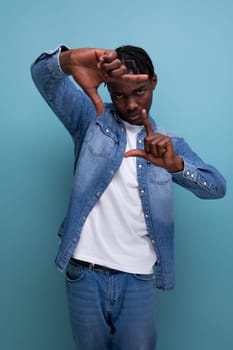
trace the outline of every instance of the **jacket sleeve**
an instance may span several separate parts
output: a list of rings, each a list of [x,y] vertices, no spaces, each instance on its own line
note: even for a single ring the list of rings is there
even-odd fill
[[[174,173],[171,174],[174,182],[189,190],[194,193],[198,197],[204,199],[216,199],[224,197],[226,190],[226,182],[224,178],[215,167],[207,164],[198,156],[182,138],[174,137],[173,142],[177,155],[182,157],[184,161],[184,167],[183,171]]]
[[[32,64],[31,69],[32,78],[39,91],[48,104],[72,136],[83,126],[87,125],[94,116],[96,114],[94,106],[89,97],[82,91],[81,91],[68,75],[63,72],[59,63],[59,56],[62,49],[66,50],[66,46],[61,46],[53,51],[49,51],[41,54]]]

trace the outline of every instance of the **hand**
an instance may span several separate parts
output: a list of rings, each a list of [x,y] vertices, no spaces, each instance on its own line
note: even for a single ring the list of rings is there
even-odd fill
[[[146,130],[147,135],[144,140],[144,150],[134,149],[136,150],[131,150],[125,153],[124,157],[137,156],[141,157],[149,161],[153,164],[160,167],[165,168],[169,172],[175,172],[183,170],[184,165],[183,164],[183,159],[177,156],[174,149],[171,138],[165,135],[158,133],[154,133],[152,129],[151,125],[148,119],[147,113],[144,108],[141,112],[142,113],[143,123]]]
[[[71,49],[60,53],[60,64],[63,71],[68,74],[71,74],[75,80],[82,88],[89,97],[90,97],[94,104],[98,115],[101,115],[103,111],[103,102],[98,94],[97,90],[101,83],[106,82],[128,81],[138,81],[147,80],[148,76],[145,74],[140,75],[126,74],[127,72],[126,68],[117,57],[116,51],[111,50],[88,48],[83,48],[79,49]]]

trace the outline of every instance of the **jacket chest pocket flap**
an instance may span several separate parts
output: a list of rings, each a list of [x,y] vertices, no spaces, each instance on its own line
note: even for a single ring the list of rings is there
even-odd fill
[[[113,150],[115,145],[118,143],[118,139],[115,134],[111,132],[111,130],[107,128],[104,128],[100,125],[98,124],[90,130],[86,138],[87,145],[89,150],[93,155],[101,157],[106,157],[110,156]]]

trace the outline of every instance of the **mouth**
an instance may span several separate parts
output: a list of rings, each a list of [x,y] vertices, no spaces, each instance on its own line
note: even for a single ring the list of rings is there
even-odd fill
[[[143,124],[142,119],[141,111],[137,110],[131,112],[125,113],[121,115],[122,119],[129,123],[139,125]]]
[[[140,119],[141,119],[141,112],[133,112],[135,113],[131,113],[127,115],[127,119],[130,120],[134,121]]]

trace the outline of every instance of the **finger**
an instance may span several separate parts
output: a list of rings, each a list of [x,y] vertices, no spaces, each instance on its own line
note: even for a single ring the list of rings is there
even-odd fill
[[[163,158],[158,157],[154,157],[153,155],[142,150],[136,149],[128,151],[124,154],[124,158],[133,157],[137,156],[143,158],[153,164],[160,167],[164,167],[164,163],[162,159]]]
[[[144,138],[144,149],[146,152],[151,154],[156,157],[160,157],[161,155],[162,149],[160,152],[160,150],[157,143],[157,139],[152,136],[148,136]]]
[[[126,74],[127,72],[127,68],[123,65],[121,64],[119,60],[115,60],[109,64],[99,64],[98,67],[105,78],[106,81],[111,82],[115,81],[116,79],[114,78],[118,78]]]
[[[148,80],[148,75],[146,74],[125,74],[121,76],[121,80],[126,81],[124,82],[130,81],[134,82],[139,83],[142,81],[144,81]]]
[[[158,133],[156,133],[149,136],[145,137],[144,142],[144,147],[145,151],[152,154],[153,156],[158,157],[163,157],[166,152],[168,151],[168,147],[171,146],[171,142],[170,138]]]
[[[144,126],[146,130],[147,136],[151,136],[153,133],[152,127],[150,122],[149,121],[146,109],[142,109],[141,113]]]
[[[126,67],[122,65],[123,66],[121,66],[117,69],[112,70],[108,72],[109,76],[110,81],[111,80],[116,80],[114,79],[120,77],[120,78],[126,74],[127,70],[127,68]]]
[[[158,154],[160,157],[164,156],[164,155],[167,151],[168,149],[171,145],[171,141],[164,141],[162,142],[157,144],[157,150]]]
[[[170,138],[161,134],[155,134],[158,135],[158,136],[156,140],[155,145],[157,153],[157,155],[161,157],[167,152],[168,148],[172,146],[172,143]],[[153,145],[153,142],[152,143]]]
[[[126,72],[126,68],[121,62],[119,59],[114,59],[114,60],[108,63],[102,62],[99,63],[99,66],[100,68],[105,70],[106,71],[111,71],[116,70],[122,67],[124,67],[124,75],[127,71]]]
[[[148,160],[148,156],[146,152],[142,150],[136,149],[132,149],[134,150],[127,151],[124,155],[125,158],[139,156],[137,157],[141,157],[147,160]]]
[[[144,148],[145,152],[150,153],[151,149],[150,145],[152,144],[150,143],[148,138],[150,137],[146,136],[144,139]]]
[[[99,95],[98,94],[97,90],[94,88],[90,88],[92,89],[84,89],[84,90],[86,93],[91,99],[94,104],[98,117],[99,116],[103,113],[103,109],[104,109],[103,103]]]
[[[111,62],[117,58],[117,54],[116,51],[112,50],[107,50],[97,49],[96,52],[96,56],[98,61],[102,63],[106,63]]]
[[[102,74],[104,78],[105,82],[123,82],[134,82],[139,83],[148,79],[148,76],[144,74],[140,74],[136,75],[132,74],[125,74],[125,68],[126,67],[122,66],[117,70],[117,69],[113,71],[109,72],[103,72],[102,70]]]

